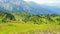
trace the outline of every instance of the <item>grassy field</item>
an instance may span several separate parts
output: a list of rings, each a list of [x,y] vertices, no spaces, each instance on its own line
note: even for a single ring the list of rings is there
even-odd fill
[[[60,15],[59,15],[57,13],[56,14],[54,13],[54,14],[49,14],[49,13],[48,14],[45,14],[46,12],[45,13],[44,12],[40,14],[38,13],[38,14],[27,13],[29,12],[21,11],[21,12],[20,11],[18,12],[17,11],[15,12],[15,11],[11,11],[9,12],[9,11],[2,11],[2,10],[0,10],[0,34],[60,34]],[[44,13],[44,14],[43,13]]]
[[[42,24],[40,25],[36,24],[32,24],[24,23],[26,24],[18,23],[1,23],[0,26],[0,34],[60,34],[60,25],[50,24]]]

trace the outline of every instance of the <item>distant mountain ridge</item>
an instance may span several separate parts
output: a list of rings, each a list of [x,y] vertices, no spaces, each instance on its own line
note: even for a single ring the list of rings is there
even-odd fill
[[[28,12],[34,14],[59,14],[60,16],[60,8],[56,7],[49,6],[45,5],[41,5],[34,2],[27,2],[23,0],[8,0],[5,2],[6,1],[0,2],[0,10],[3,10],[8,12],[12,11],[15,12],[21,12],[23,11]]]

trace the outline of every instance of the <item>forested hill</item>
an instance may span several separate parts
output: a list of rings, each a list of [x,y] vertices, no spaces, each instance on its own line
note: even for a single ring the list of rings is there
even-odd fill
[[[25,12],[6,12],[0,11],[0,22],[5,22],[3,23],[9,22],[13,22],[13,21],[17,23],[28,23],[41,24],[50,24],[48,23],[52,24],[50,23],[59,24],[60,24],[60,16],[55,14],[40,14],[36,15]]]
[[[12,21],[16,19],[15,18],[12,14],[6,12],[0,11],[0,22],[2,22],[11,21],[12,19]]]

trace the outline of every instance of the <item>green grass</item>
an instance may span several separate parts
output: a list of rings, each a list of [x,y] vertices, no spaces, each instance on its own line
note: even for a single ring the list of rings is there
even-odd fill
[[[0,11],[0,34],[40,34],[44,33],[45,34],[50,34],[48,33],[52,34],[56,34],[59,33],[60,34],[60,15],[54,14],[37,14],[37,15],[26,12],[10,12]]]
[[[6,34],[14,32],[20,32],[24,31],[25,32],[31,29],[35,29],[38,28],[38,25],[30,24],[20,24],[22,23],[18,24],[14,23],[16,24],[0,24],[0,34]]]
[[[45,33],[52,32],[52,34],[57,34],[55,33],[60,32],[60,25],[50,24],[40,24],[42,25],[34,24],[30,24],[24,23],[26,24],[18,23],[14,23],[6,24],[8,23],[3,23],[1,24],[0,25],[0,34],[37,34],[41,32]]]

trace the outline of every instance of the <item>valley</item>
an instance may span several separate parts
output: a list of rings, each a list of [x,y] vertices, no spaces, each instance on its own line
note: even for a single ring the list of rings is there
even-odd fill
[[[37,15],[25,12],[6,12],[0,11],[0,34],[59,34],[60,30],[60,15],[54,14],[37,14]]]
[[[60,34],[60,1],[57,2],[57,0],[54,1],[54,0],[49,1],[51,0],[41,0],[43,1],[37,0],[0,0],[0,34]]]

